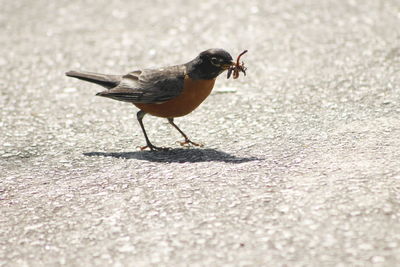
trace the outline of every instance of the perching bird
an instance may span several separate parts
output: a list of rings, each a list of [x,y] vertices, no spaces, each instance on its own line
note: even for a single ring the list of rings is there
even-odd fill
[[[143,132],[147,144],[142,149],[148,148],[151,150],[161,150],[166,148],[154,146],[150,141],[145,130],[143,123],[143,116],[148,113],[155,116],[167,118],[170,124],[179,131],[185,140],[180,145],[191,145],[199,146],[199,144],[192,142],[187,136],[174,122],[174,118],[183,116],[188,114],[198,107],[207,97],[210,94],[216,79],[219,74],[235,65],[230,54],[226,51],[222,49],[209,49],[202,52],[194,59],[184,64],[156,69],[149,69],[137,70],[124,75],[110,75],[87,72],[69,71],[65,75],[98,84],[108,89],[95,95],[111,98],[117,100],[131,103],[140,109],[137,114],[137,118]]]

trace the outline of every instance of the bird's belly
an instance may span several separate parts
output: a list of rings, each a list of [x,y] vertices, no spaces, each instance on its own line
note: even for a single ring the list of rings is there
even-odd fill
[[[179,96],[168,101],[158,104],[152,104],[134,103],[134,105],[145,112],[155,116],[167,118],[171,118],[183,116],[188,114],[198,107],[208,96],[211,92],[215,82],[215,79],[209,80],[194,80],[190,78],[186,78],[184,81],[184,88]]]

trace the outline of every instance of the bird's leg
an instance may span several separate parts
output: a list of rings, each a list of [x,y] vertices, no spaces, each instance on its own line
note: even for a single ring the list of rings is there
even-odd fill
[[[154,146],[150,141],[145,130],[144,125],[142,120],[145,115],[147,113],[141,110],[137,113],[137,118],[138,120],[144,135],[146,142],[146,146],[140,147],[141,150],[148,148],[152,151],[168,150],[167,149],[169,148],[158,147]]]
[[[178,130],[180,134],[184,137],[185,140],[183,142],[179,142],[181,146],[186,146],[192,144],[190,145],[198,146],[202,147],[203,145],[204,144],[199,144],[194,142],[190,140],[184,132],[174,123],[173,118],[168,118],[169,123],[177,130]]]

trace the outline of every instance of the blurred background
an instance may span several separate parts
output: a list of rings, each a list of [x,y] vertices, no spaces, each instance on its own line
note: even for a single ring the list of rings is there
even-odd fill
[[[400,90],[400,4],[398,0],[326,0],[172,1],[72,0],[46,1],[0,0],[0,204],[0,266],[79,265],[202,266],[396,266],[400,260],[400,180],[399,176]],[[204,50],[215,47],[224,48],[235,57],[246,48],[250,51],[242,58],[248,68],[247,76],[228,81],[224,73],[218,80],[214,92],[198,110],[175,122],[196,142],[206,143],[204,149],[178,150],[175,141],[181,137],[164,120],[147,116],[144,121],[154,144],[175,147],[170,153],[153,154],[136,150],[145,143],[135,117],[136,109],[128,104],[92,96],[102,88],[65,77],[63,73],[72,69],[120,75],[138,69],[186,63]]]

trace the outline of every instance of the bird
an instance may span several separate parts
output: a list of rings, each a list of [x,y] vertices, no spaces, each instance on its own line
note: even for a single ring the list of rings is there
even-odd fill
[[[70,71],[66,72],[66,76],[76,78],[99,85],[107,89],[98,93],[95,95],[121,101],[131,103],[136,106],[139,110],[136,115],[144,136],[146,143],[141,149],[149,149],[153,151],[165,150],[169,148],[155,146],[150,142],[143,123],[144,115],[149,114],[158,117],[166,118],[171,125],[183,136],[184,141],[179,143],[183,146],[203,146],[192,141],[188,137],[174,122],[174,118],[184,116],[190,113],[198,107],[210,94],[214,86],[216,79],[221,73],[235,65],[231,55],[226,50],[218,48],[212,48],[202,52],[192,60],[184,64],[169,66],[156,69],[141,69],[130,72],[125,75],[112,75],[81,71]]]

